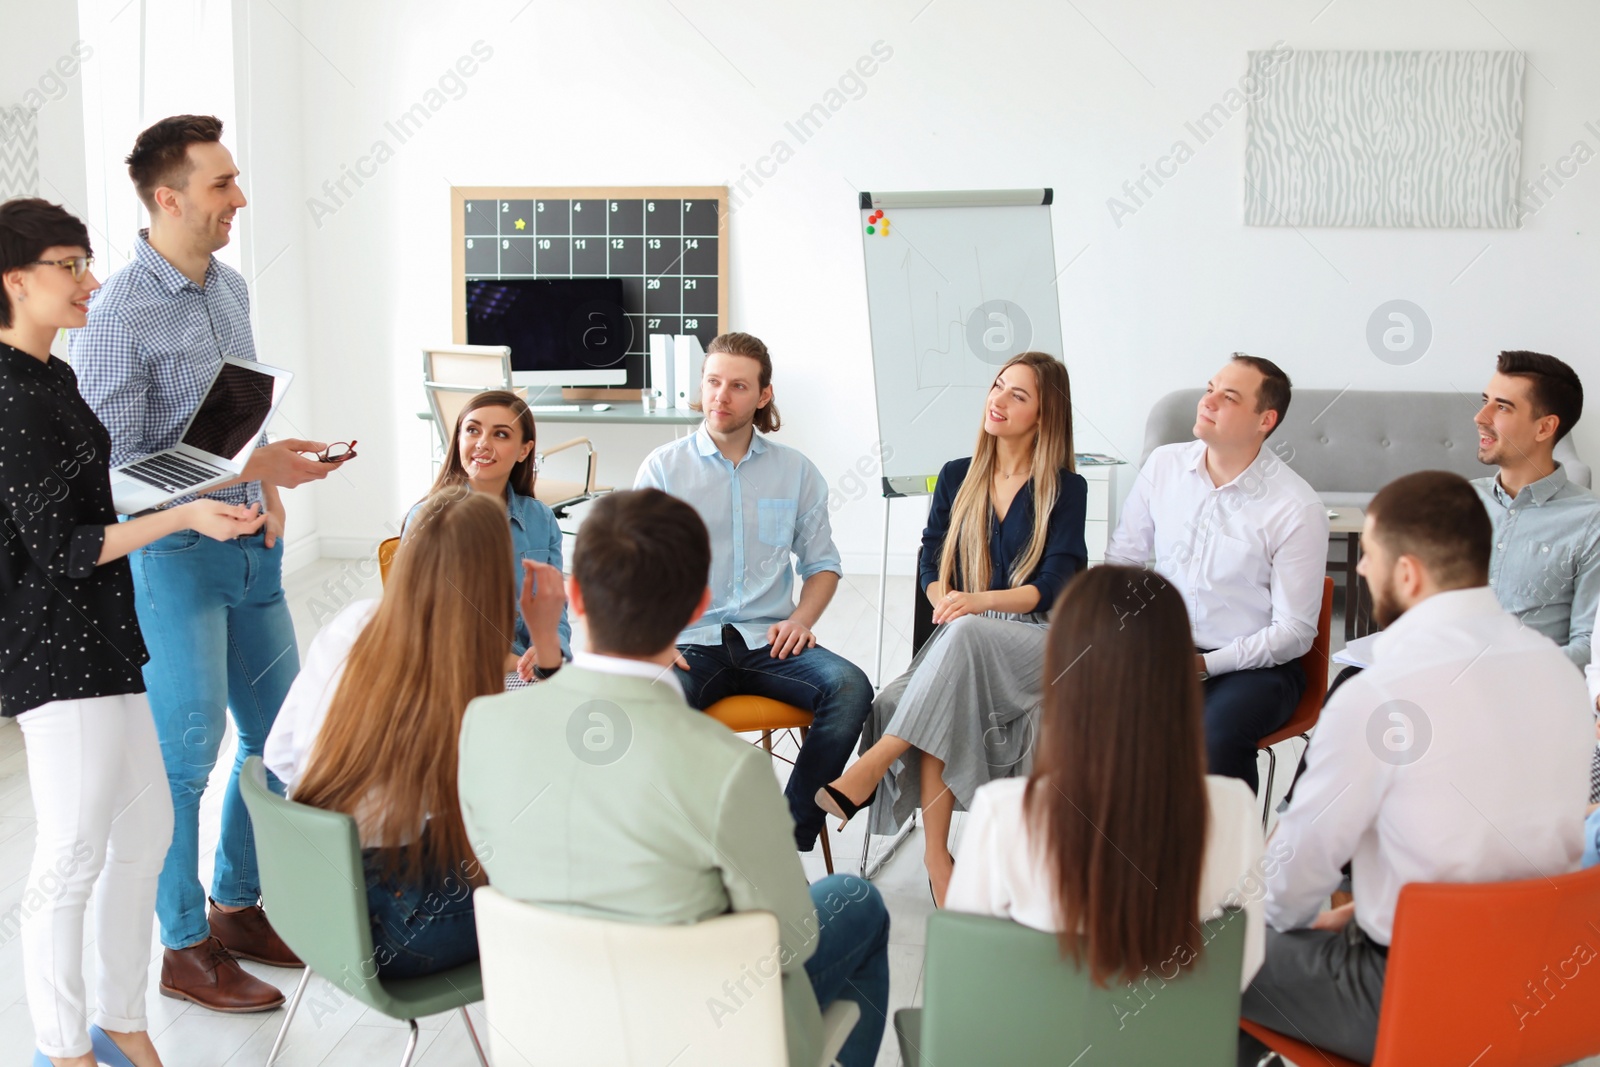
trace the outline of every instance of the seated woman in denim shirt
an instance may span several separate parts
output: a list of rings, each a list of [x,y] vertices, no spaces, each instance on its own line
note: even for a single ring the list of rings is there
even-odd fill
[[[534,499],[536,430],[533,417],[524,399],[511,392],[495,390],[477,394],[465,405],[457,419],[453,437],[456,446],[449,450],[429,496],[466,488],[506,500],[514,553],[513,602],[523,583],[522,561],[545,563],[562,570],[562,536],[551,508]],[[536,648],[522,619],[518,617],[507,670],[516,670],[526,680],[548,678],[570,657],[570,625],[564,610],[559,623],[560,648]],[[416,504],[407,515],[405,528],[408,532],[426,501]]]

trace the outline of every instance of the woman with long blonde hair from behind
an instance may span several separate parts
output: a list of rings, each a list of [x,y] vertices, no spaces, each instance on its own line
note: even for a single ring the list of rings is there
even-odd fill
[[[468,701],[505,689],[505,644],[514,613],[504,585],[513,550],[503,502],[487,494],[453,491],[431,495],[412,515],[380,599],[349,604],[316,636],[265,745],[264,760],[299,803],[349,814],[357,821],[363,852],[377,974],[385,978],[416,977],[468,962],[478,956],[471,891],[484,880],[462,820],[457,789],[457,740]],[[523,616],[551,627],[566,604],[560,572],[550,565],[527,561],[520,603]]]
[[[979,785],[1028,771],[1032,732],[1042,696],[1041,676],[1049,609],[1066,583],[1087,564],[1084,528],[1088,484],[1073,469],[1070,385],[1065,365],[1048,354],[1026,351],[1004,364],[990,388],[973,457],[947,462],[937,480],[919,559],[919,584],[932,605],[935,631],[902,675],[881,689],[863,733],[861,758],[816,796],[818,806],[845,820],[872,803],[879,787],[889,795],[873,807],[872,832],[891,833],[920,806],[924,811],[925,859],[936,904],[941,903],[954,866],[947,841],[955,802],[968,808]]]

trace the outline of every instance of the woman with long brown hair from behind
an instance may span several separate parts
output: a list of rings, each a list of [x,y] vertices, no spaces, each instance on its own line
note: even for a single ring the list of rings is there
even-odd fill
[[[946,902],[951,909],[999,916],[1061,935],[1062,953],[1087,964],[1094,981],[1133,980],[1150,971],[1169,979],[1195,961],[1204,946],[1197,919],[1214,917],[1225,906],[1243,906],[1246,929],[1241,989],[1261,966],[1264,944],[1262,900],[1266,865],[1284,857],[1265,858],[1253,792],[1239,779],[1206,774],[1201,691],[1194,671],[1190,623],[1180,595],[1162,577],[1143,569],[1101,565],[1071,581],[1052,613],[1044,669],[1045,692],[1033,769],[1028,778],[995,782],[977,791]]]
[[[350,814],[357,822],[363,849],[377,973],[383,977],[412,977],[453,967],[478,957],[471,890],[484,880],[462,821],[457,790],[457,740],[466,705],[475,697],[504,691],[506,639],[514,611],[505,587],[513,546],[502,501],[480,493],[441,493],[428,498],[413,515],[379,601],[360,600],[344,608],[315,638],[265,745],[265,761],[299,803]],[[520,605],[525,616],[550,624],[566,606],[560,572],[546,564],[527,563]]]
[[[935,902],[942,902],[953,862],[947,843],[954,805],[969,806],[978,787],[996,778],[1025,774],[1049,609],[1066,582],[1085,566],[1086,481],[1073,470],[1071,387],[1065,365],[1049,354],[1026,351],[1002,366],[990,389],[972,458],[947,462],[938,477],[922,541],[919,584],[931,604],[936,629],[904,673],[879,691],[863,733],[861,758],[815,796],[822,809],[846,820],[872,802],[881,781],[889,795],[872,808],[872,832],[891,833],[920,806],[923,811],[925,861]]]

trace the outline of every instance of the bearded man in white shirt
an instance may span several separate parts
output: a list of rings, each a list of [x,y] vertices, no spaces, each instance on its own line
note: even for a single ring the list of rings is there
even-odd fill
[[[1242,999],[1241,1016],[1362,1064],[1372,1061],[1388,952],[1400,889],[1410,882],[1487,882],[1556,876],[1577,869],[1582,847],[1579,811],[1586,797],[1592,732],[1584,682],[1561,648],[1505,611],[1488,585],[1492,527],[1475,489],[1455,473],[1424,471],[1394,480],[1367,506],[1359,573],[1368,581],[1382,635],[1375,646],[1375,664],[1340,687],[1323,709],[1295,795],[1271,839],[1291,857],[1266,879],[1267,960]],[[1355,899],[1332,912],[1322,910],[1349,860]],[[1239,1064],[1256,1064],[1264,1047],[1242,1034]]]
[[[1160,446],[1151,453],[1123,507],[1121,519],[1104,555],[1107,563],[1153,567],[1182,593],[1190,615],[1205,698],[1205,731],[1210,774],[1236,777],[1257,789],[1257,742],[1281,727],[1291,716],[1307,685],[1299,660],[1316,638],[1328,541],[1327,511],[1313,489],[1264,443],[1286,415],[1292,391],[1288,376],[1269,360],[1237,353],[1209,382],[1197,406],[1194,442]]]

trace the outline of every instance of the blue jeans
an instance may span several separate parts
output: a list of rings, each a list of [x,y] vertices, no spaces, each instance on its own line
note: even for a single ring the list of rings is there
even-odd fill
[[[1258,791],[1257,742],[1283,726],[1290,719],[1308,683],[1298,659],[1288,663],[1266,668],[1240,670],[1211,677],[1202,684],[1204,699],[1204,722],[1209,774],[1242,779],[1254,792]]]
[[[245,758],[262,753],[265,740],[299,665],[297,645],[281,579],[283,543],[266,550],[263,534],[222,543],[188,530],[158,540],[131,555],[138,618],[151,658],[142,670],[160,742],[175,815],[175,829],[158,885],[157,907],[162,943],[173,950],[193,946],[209,936],[204,893],[198,880],[199,804],[225,735],[225,708],[232,713],[239,744],[222,803],[220,839],[216,850],[211,895],[220,905],[245,906],[259,903],[259,880],[251,826],[239,792],[238,777]],[[269,774],[271,788],[282,794],[282,784]]]
[[[451,872],[425,880],[425,884],[409,884],[383,875],[383,853],[378,850],[364,850],[363,854],[376,974],[381,978],[411,978],[436,973],[477,959],[479,955],[471,884]]]
[[[1587,816],[1584,827],[1584,848],[1582,860],[1582,868],[1588,868],[1600,864],[1600,807]]]
[[[855,875],[834,874],[809,886],[819,925],[818,948],[804,965],[820,1008],[825,1009],[836,999],[855,1001],[860,1007],[860,1019],[837,1057],[841,1067],[869,1067],[877,1060],[887,1020],[889,973],[887,954],[890,918],[877,887]]]
[[[797,756],[785,792],[795,824],[795,841],[800,852],[812,850],[825,818],[813,799],[819,789],[841,775],[871,710],[874,689],[864,673],[851,662],[817,645],[781,660],[771,656],[767,645],[751,651],[733,625],[723,626],[721,645],[683,645],[680,650],[691,669],[675,671],[690,705],[702,710],[730,695],[757,695],[787,703],[812,713],[815,719]]]

